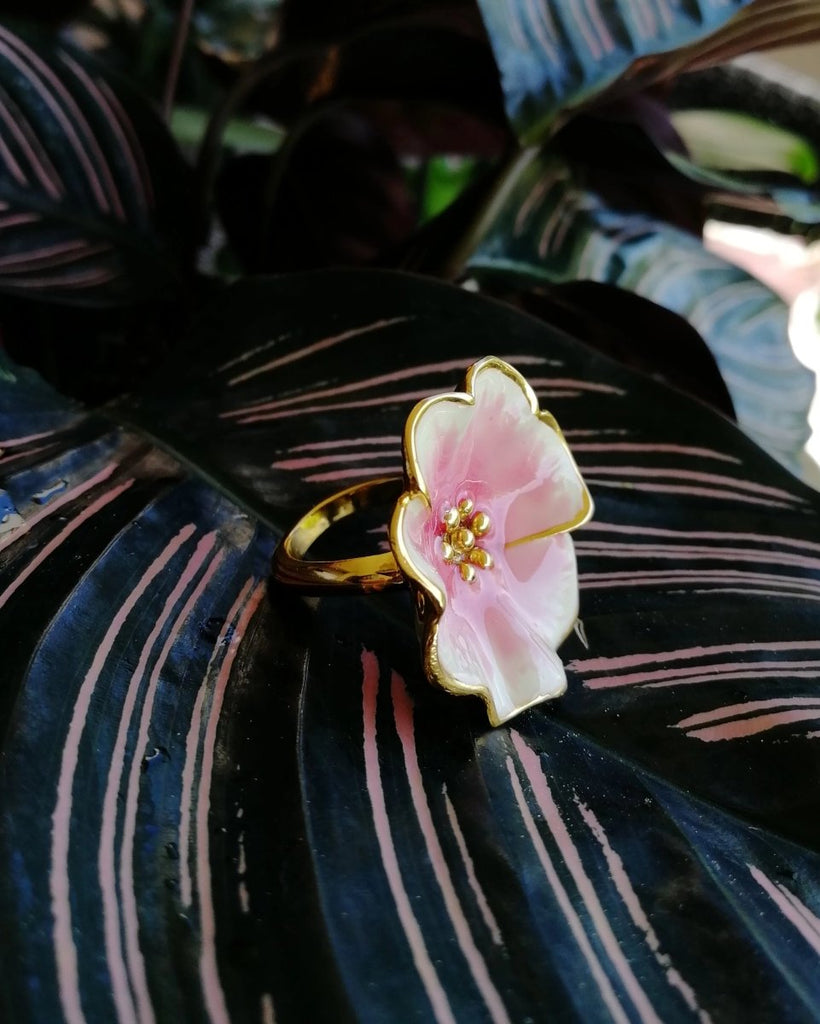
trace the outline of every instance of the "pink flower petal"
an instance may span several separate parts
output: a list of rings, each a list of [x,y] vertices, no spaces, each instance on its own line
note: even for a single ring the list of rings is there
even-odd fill
[[[448,567],[436,556],[434,526],[430,510],[423,496],[418,491],[403,496],[396,508],[392,526],[392,534],[398,541],[398,547],[394,552],[404,573],[430,591],[436,591],[443,596],[448,591],[440,571]]]
[[[534,414],[530,397],[517,382],[490,364],[476,373],[473,382],[475,401],[471,405],[466,397],[444,396],[431,401],[416,418],[413,433],[413,447],[421,484],[425,487],[437,517],[463,495],[470,495],[479,507],[494,511],[506,543],[577,519],[584,506],[586,491],[573,460],[555,429]]]
[[[566,682],[563,666],[554,651],[530,628],[497,604],[485,603],[478,618],[462,615],[453,607],[448,608],[439,621],[435,642],[435,655],[439,666],[449,677],[485,698],[491,722],[498,725],[531,705],[564,692]]]
[[[506,549],[506,561],[498,564],[499,589],[510,596],[501,599],[531,630],[539,633],[543,641],[552,649],[557,649],[573,627],[578,615],[578,586],[576,560],[573,542],[569,534],[564,534],[543,538]]]
[[[562,694],[567,682],[556,649],[574,625],[578,611],[577,571],[572,540],[566,531],[579,524],[591,511],[591,501],[576,466],[559,432],[540,414],[534,394],[515,371],[496,361],[481,361],[468,374],[468,393],[439,396],[419,405],[410,418],[409,461],[411,481],[427,492],[410,491],[401,498],[392,531],[399,563],[410,578],[437,601],[440,617],[430,628],[426,652],[427,672],[449,689],[482,694],[494,725],[541,701]],[[473,542],[485,561],[476,554],[472,580],[463,580],[458,560],[467,558],[467,548],[448,547],[450,563],[445,562],[442,544],[459,545],[444,522],[444,513],[465,498],[471,499],[474,510],[463,513],[462,526],[472,527],[472,516],[482,511],[489,519],[489,530],[476,531]]]

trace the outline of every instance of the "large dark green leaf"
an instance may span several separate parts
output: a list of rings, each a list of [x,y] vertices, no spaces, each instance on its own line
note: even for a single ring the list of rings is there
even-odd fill
[[[640,212],[609,208],[597,195],[574,182],[567,167],[547,154],[525,153],[467,263],[475,276],[512,281],[518,285],[589,279],[609,283],[634,291],[687,318],[706,341],[724,377],[741,426],[766,449],[793,468],[809,434],[806,416],[814,393],[814,375],[796,359],[788,340],[788,309],[784,302],[750,275],[705,250],[700,239]]]
[[[150,108],[121,85],[114,86],[93,64],[54,36],[22,37],[0,24],[0,291],[42,301],[89,305],[108,305],[132,302],[178,289],[188,272],[196,236],[191,213],[189,174],[163,126]]]
[[[5,1017],[16,1022],[208,1019],[226,1021],[813,1020],[820,995],[818,753],[819,501],[721,417],[697,403],[613,363],[532,319],[456,289],[401,275],[347,272],[262,280],[236,286],[210,309],[151,395],[84,419],[36,388],[36,408],[55,407],[51,450],[38,453],[3,401],[0,426],[20,461],[0,466],[23,524],[5,537],[0,555],[0,623],[4,651],[0,879],[5,951],[1,971]],[[291,592],[262,587],[274,538],[317,497],[346,483],[399,470],[399,432],[415,398],[452,387],[466,363],[492,350],[522,368],[564,427],[594,493],[598,514],[578,536],[583,622],[562,649],[571,677],[566,697],[490,731],[479,706],[434,692],[423,680],[406,593],[305,603]],[[354,520],[347,541],[374,548],[380,537]],[[2,380],[18,410],[32,383]],[[172,453],[151,448],[151,433]]]
[[[333,110],[309,124],[275,156],[246,155],[227,161],[216,187],[220,217],[235,252],[250,272],[302,270],[328,266],[366,265],[410,235],[416,223],[415,204],[398,157],[367,119],[347,110]]]

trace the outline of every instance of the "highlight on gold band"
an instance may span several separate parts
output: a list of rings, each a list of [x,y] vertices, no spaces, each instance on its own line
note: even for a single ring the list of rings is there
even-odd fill
[[[564,668],[555,650],[574,626],[578,613],[578,581],[571,531],[588,520],[593,511],[592,499],[553,415],[540,409],[535,393],[522,375],[501,359],[488,356],[469,367],[462,390],[435,396],[419,402],[409,415],[404,432],[404,491],[397,480],[385,479],[359,484],[324,500],[301,519],[276,551],[273,572],[278,581],[316,592],[337,589],[373,592],[406,580],[412,590],[421,627],[423,664],[428,680],[453,694],[475,694],[484,700],[491,724],[498,725],[534,705],[562,694],[567,686]],[[361,508],[397,497],[389,529],[391,552],[360,558],[318,562],[304,559],[312,544],[331,524]]]

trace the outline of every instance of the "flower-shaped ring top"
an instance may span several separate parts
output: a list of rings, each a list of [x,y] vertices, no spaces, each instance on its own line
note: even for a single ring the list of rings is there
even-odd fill
[[[464,392],[446,393],[420,402],[411,413],[404,433],[406,489],[397,503],[390,529],[392,549],[398,565],[414,589],[422,627],[424,666],[429,679],[452,693],[481,695],[492,723],[497,726],[530,706],[563,693],[567,680],[556,650],[578,619],[578,588],[575,555],[569,531],[589,520],[593,508],[590,495],[553,416],[540,410],[533,389],[513,367],[492,356],[473,364],[467,372]]]

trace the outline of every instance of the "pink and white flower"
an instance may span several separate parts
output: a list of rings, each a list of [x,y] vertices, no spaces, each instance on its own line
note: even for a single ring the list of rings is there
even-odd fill
[[[492,356],[470,366],[463,390],[422,400],[412,411],[405,430],[406,489],[396,507],[391,526],[391,542],[396,560],[415,592],[423,633],[424,665],[431,681],[454,693],[479,695],[485,702],[491,723],[497,725],[541,701],[561,695],[567,680],[556,649],[573,627],[578,615],[578,585],[574,549],[569,533],[592,515],[592,501],[554,417],[540,410],[533,389],[512,366]]]

